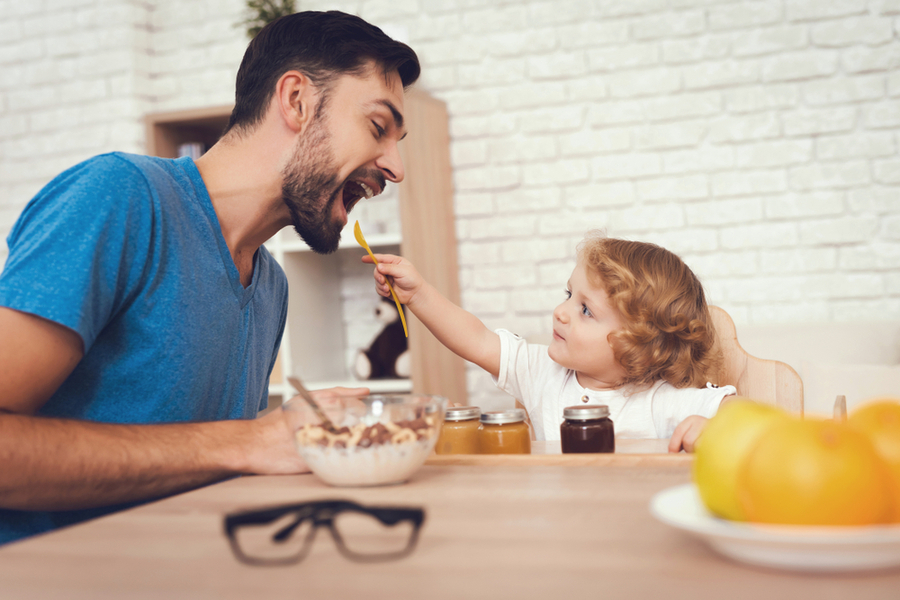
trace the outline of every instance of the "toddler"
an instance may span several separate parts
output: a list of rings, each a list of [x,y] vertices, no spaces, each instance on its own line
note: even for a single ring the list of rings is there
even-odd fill
[[[714,371],[719,359],[714,347],[714,332],[701,283],[678,256],[656,245],[607,237],[592,231],[578,246],[577,263],[566,286],[564,300],[553,312],[553,336],[549,346],[532,344],[506,330],[490,331],[478,318],[449,301],[426,282],[408,260],[394,255],[379,255],[374,274],[379,295],[390,296],[387,280],[390,276],[397,296],[452,352],[490,372],[498,386],[521,401],[529,415],[537,440],[559,440],[564,407],[581,404],[607,404],[617,437],[670,439],[669,452],[691,451],[707,419],[714,415],[725,397],[737,393],[733,386],[716,387],[706,382],[705,375]],[[367,255],[362,261],[372,263]]]

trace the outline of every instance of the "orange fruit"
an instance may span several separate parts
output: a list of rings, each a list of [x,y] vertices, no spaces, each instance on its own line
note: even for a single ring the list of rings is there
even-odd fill
[[[804,525],[863,525],[889,522],[892,506],[889,469],[865,435],[846,425],[829,420],[792,418],[774,425],[760,437],[738,473],[738,498],[748,519],[755,522]]]
[[[738,501],[736,490],[738,469],[754,444],[766,429],[779,419],[787,418],[789,414],[773,406],[742,399],[736,399],[724,403],[716,414],[705,426],[696,444],[692,473],[700,497],[710,511],[721,517],[733,520],[745,520],[745,515]]]
[[[878,453],[887,464],[891,472],[891,480],[893,495],[893,501],[892,522],[900,522],[900,398],[874,398],[851,412],[848,421],[848,425],[865,434],[872,443]]]

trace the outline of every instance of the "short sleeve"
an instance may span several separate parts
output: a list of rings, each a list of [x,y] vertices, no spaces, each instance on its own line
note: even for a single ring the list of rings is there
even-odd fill
[[[82,337],[86,353],[102,329],[129,298],[129,291],[140,278],[150,244],[152,212],[148,185],[142,174],[131,164],[113,155],[103,155],[71,168],[54,179],[29,202],[8,237],[9,254],[6,265],[0,276],[0,305],[39,316],[73,329]]]
[[[530,415],[535,414],[545,395],[544,386],[548,379],[552,379],[553,374],[563,369],[547,357],[547,347],[539,344],[530,344],[523,338],[505,329],[496,329],[501,343],[500,368],[495,383],[502,390],[520,401]],[[556,390],[552,395],[557,396],[560,390]]]
[[[494,381],[497,387],[521,401],[523,396],[523,391],[521,387],[521,379],[518,375],[522,365],[527,369],[527,346],[524,339],[504,329],[499,329],[495,331],[500,339],[500,364],[498,376]]]

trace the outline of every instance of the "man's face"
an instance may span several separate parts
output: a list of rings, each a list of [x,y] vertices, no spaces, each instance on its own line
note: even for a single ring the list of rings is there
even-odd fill
[[[406,135],[403,125],[403,91],[399,75],[392,72],[386,80],[380,69],[370,68],[363,77],[348,75],[340,76],[332,85],[322,110],[318,111],[303,136],[299,139],[291,161],[283,171],[282,195],[297,233],[317,253],[329,253],[337,249],[341,232],[354,205],[363,197],[371,197],[382,192],[388,180],[397,183],[403,179],[404,173],[396,143]]]

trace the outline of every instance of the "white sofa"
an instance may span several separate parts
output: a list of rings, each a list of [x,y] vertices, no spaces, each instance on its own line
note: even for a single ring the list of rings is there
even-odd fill
[[[792,366],[800,375],[804,384],[804,413],[811,416],[832,416],[836,395],[846,396],[848,410],[875,396],[892,396],[900,398],[900,321],[881,322],[794,324],[763,326],[737,325],[737,341],[748,353],[759,358],[778,360]]]

